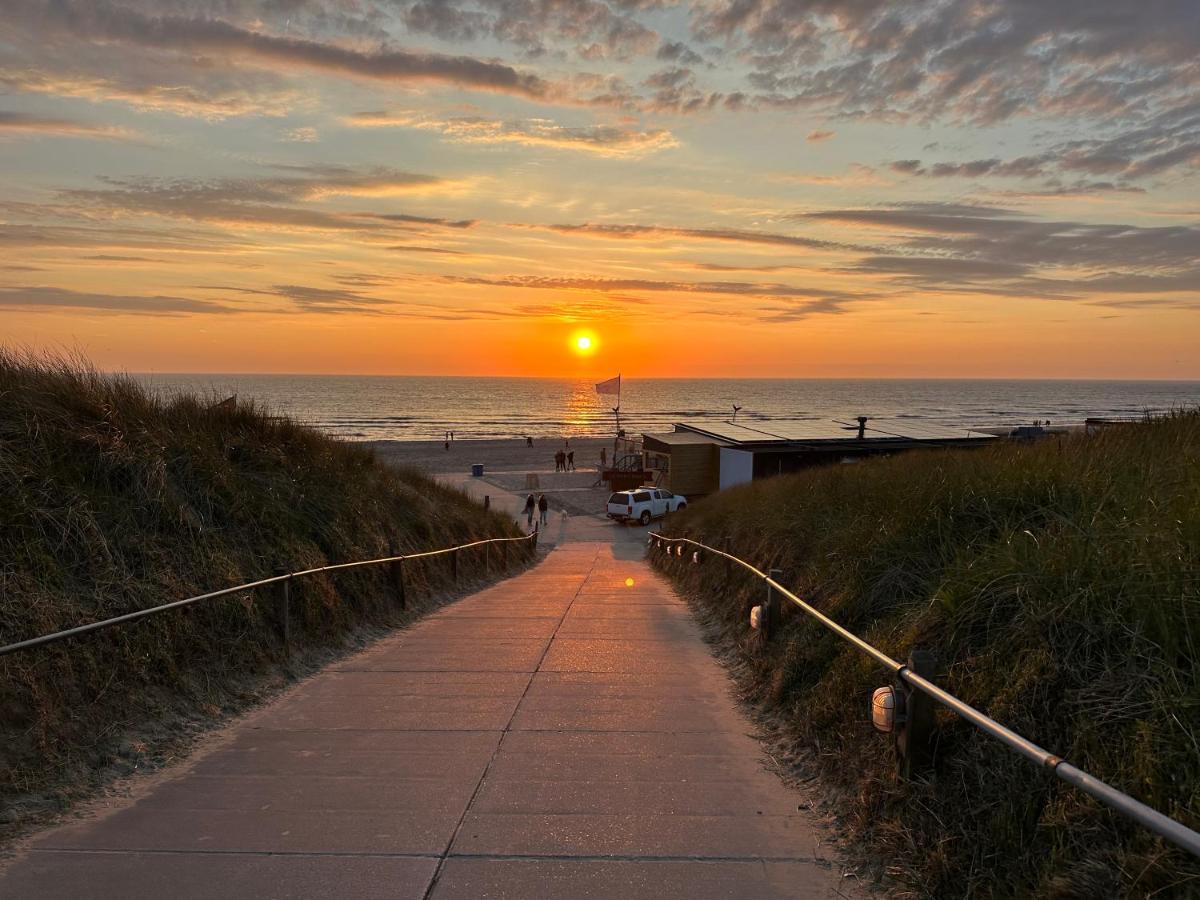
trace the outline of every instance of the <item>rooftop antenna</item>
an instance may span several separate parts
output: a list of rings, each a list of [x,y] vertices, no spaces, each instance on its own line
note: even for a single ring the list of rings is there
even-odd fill
[[[736,404],[732,404],[733,413],[731,421],[731,425],[732,424],[736,423],[736,417],[738,412],[742,407]]]

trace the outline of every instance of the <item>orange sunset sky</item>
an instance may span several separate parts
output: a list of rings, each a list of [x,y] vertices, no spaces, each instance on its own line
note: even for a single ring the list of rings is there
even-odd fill
[[[134,371],[541,375],[1200,378],[1200,14],[1195,3],[1121,0],[785,2],[781,0],[220,0],[0,0],[0,341],[37,348],[80,348],[102,367]]]

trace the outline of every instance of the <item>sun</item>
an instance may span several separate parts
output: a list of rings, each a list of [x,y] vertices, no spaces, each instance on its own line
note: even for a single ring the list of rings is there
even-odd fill
[[[590,332],[577,332],[570,337],[570,346],[574,353],[580,356],[588,356],[595,352],[598,342],[596,336]]]

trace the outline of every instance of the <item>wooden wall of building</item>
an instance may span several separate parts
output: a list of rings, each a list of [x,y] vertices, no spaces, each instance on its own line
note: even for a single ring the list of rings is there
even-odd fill
[[[719,487],[719,463],[718,448],[716,444],[699,443],[695,444],[679,444],[671,447],[669,477],[664,480],[662,486],[673,492],[689,496],[698,496],[716,492]]]

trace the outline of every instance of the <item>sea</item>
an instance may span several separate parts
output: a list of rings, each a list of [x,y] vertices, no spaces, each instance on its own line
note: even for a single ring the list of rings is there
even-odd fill
[[[691,420],[728,420],[738,405],[737,422],[804,421],[851,422],[858,416],[912,421],[914,430],[924,423],[970,428],[1049,421],[1055,425],[1078,423],[1089,417],[1135,417],[1200,406],[1200,381],[789,379],[623,379],[619,410],[620,426],[632,434],[670,429],[674,423]],[[616,396],[597,394],[594,381],[528,378],[313,375],[157,374],[133,376],[164,396],[190,391],[217,400],[236,394],[275,414],[286,415],[347,440],[442,440],[449,430],[460,440],[558,436],[607,436],[616,433]]]

